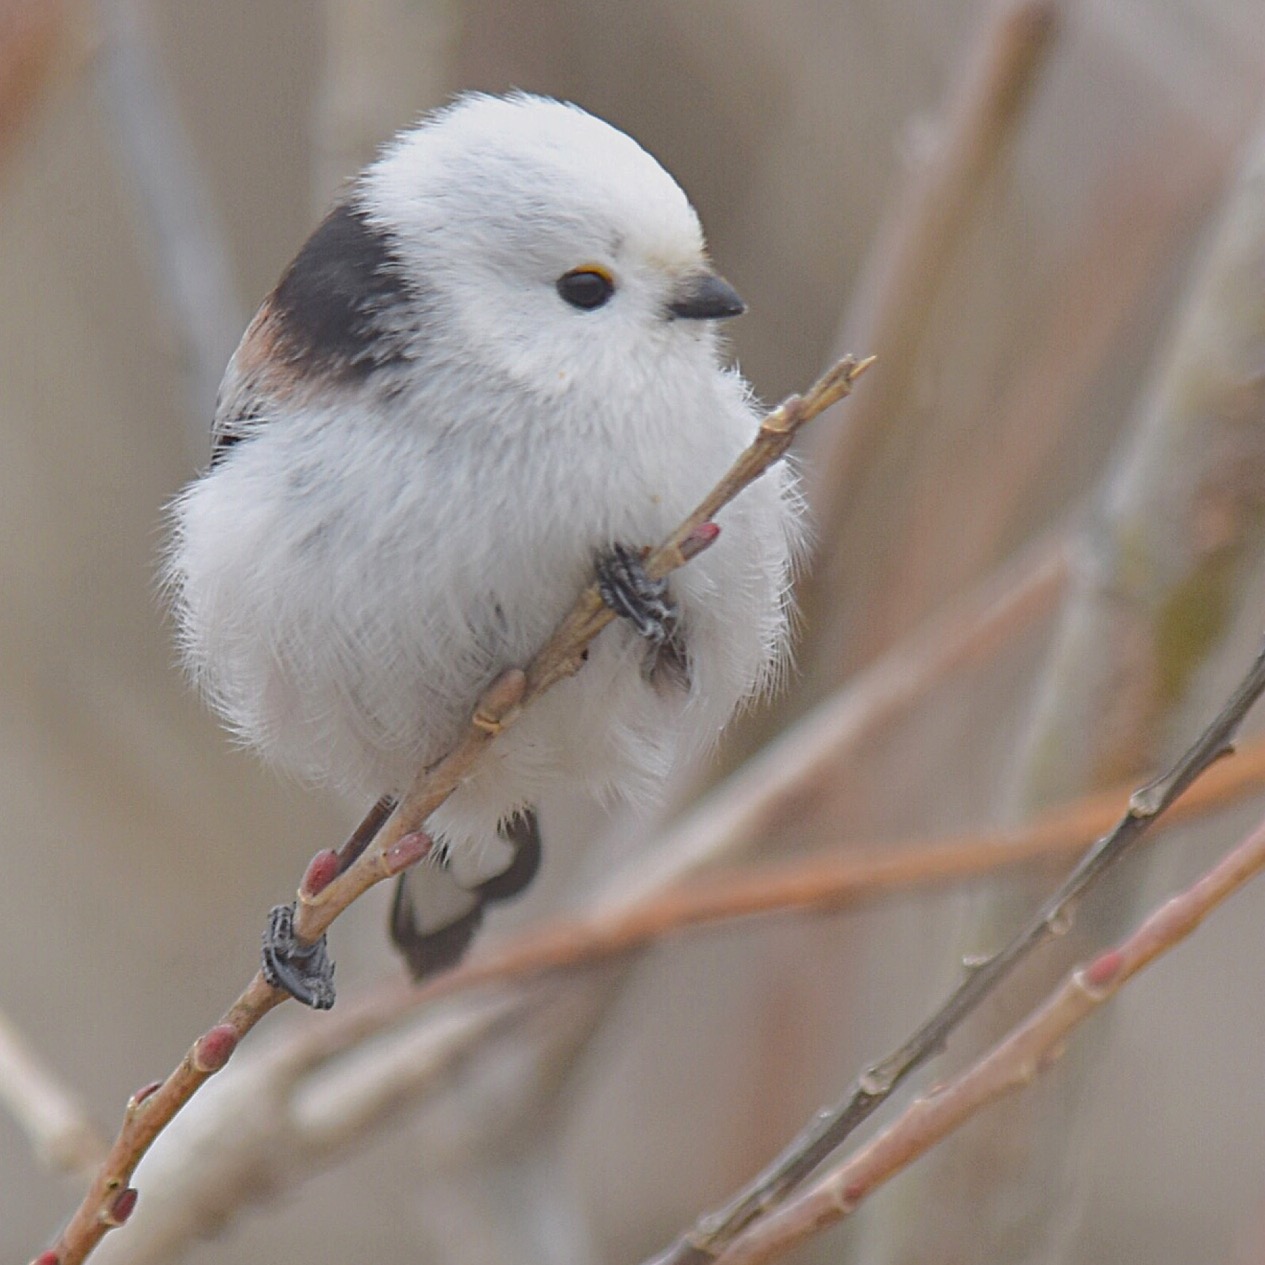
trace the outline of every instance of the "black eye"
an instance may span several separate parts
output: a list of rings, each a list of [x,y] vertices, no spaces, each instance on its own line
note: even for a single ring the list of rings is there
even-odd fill
[[[558,279],[556,286],[559,294],[569,304],[582,310],[591,310],[603,306],[615,292],[615,285],[610,275],[603,270],[591,267],[573,269]]]

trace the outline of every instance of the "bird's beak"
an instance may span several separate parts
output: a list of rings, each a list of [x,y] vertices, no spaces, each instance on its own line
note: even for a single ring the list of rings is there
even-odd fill
[[[672,316],[689,319],[725,319],[742,315],[746,309],[746,304],[730,284],[717,274],[705,271],[692,274],[682,280],[668,306]]]

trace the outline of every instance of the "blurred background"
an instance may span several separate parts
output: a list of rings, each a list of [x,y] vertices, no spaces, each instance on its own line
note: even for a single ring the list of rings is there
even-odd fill
[[[772,706],[738,725],[713,769],[681,772],[663,823],[603,821],[592,805],[546,805],[549,852],[540,888],[492,927],[526,923],[609,889],[701,794],[812,705],[922,662],[948,636],[945,613],[980,589],[1009,595],[1043,577],[1025,606],[946,668],[909,676],[912,698],[866,729],[812,800],[728,864],[1021,823],[1036,810],[1145,773],[1186,744],[1243,669],[1260,632],[1265,562],[1265,23],[1258,0],[846,0],[216,0],[0,0],[0,822],[0,1013],[109,1133],[131,1091],[168,1070],[251,975],[264,913],[363,810],[283,782],[231,747],[179,678],[154,577],[166,502],[205,460],[216,381],[244,323],[340,186],[394,130],[463,88],[523,88],[571,99],[633,134],[677,176],[700,211],[717,263],[750,304],[733,331],[735,357],[766,401],[805,385],[842,349],[881,356],[851,402],[817,425],[802,455],[819,534],[794,682]],[[99,1260],[636,1264],[754,1172],[812,1112],[910,1029],[955,980],[961,955],[993,948],[1053,880],[1046,870],[892,898],[838,914],[761,919],[662,944],[618,964],[413,1017],[387,1040],[309,1064],[277,1090],[267,1060],[313,1027],[311,1015],[277,1014],[139,1172],[140,1211]],[[793,1259],[804,1262],[1265,1262],[1265,889],[1255,888],[1129,990],[1039,1091],[986,1115]],[[1069,952],[1108,941],[1255,821],[1247,799],[1213,821],[1166,834],[1089,905]],[[0,1253],[30,1257],[74,1209],[83,1181],[42,1163],[9,1112],[0,1109]],[[371,896],[334,929],[342,997],[396,972],[382,939],[382,901]],[[379,1084],[387,1065],[404,1080],[370,1111],[339,1114],[322,1084]],[[1052,978],[1036,971],[950,1052],[963,1058]],[[336,1119],[311,1146],[269,1131],[272,1110]]]

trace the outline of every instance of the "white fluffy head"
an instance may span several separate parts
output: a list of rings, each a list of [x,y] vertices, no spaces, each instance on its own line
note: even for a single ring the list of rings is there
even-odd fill
[[[709,267],[700,223],[683,190],[658,162],[629,136],[573,105],[518,93],[505,98],[469,94],[397,138],[361,178],[357,196],[372,222],[391,233],[399,259],[463,348],[462,354],[509,372],[523,388],[554,392],[581,373],[601,376],[602,360],[624,367],[673,355],[714,356],[711,320],[673,320],[669,304]],[[578,310],[559,297],[557,280],[570,271],[592,267],[609,275],[616,289],[612,299],[597,310]]]

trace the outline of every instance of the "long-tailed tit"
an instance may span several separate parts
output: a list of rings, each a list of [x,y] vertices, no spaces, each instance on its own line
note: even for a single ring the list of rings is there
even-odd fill
[[[572,105],[518,94],[511,97],[466,96],[394,139],[320,223],[259,310],[230,363],[217,401],[211,467],[177,498],[167,571],[187,670],[237,737],[296,775],[384,803],[454,744],[482,690],[506,667],[526,664],[597,570],[606,600],[623,618],[597,638],[584,669],[534,702],[427,824],[437,847],[398,893],[392,929],[417,975],[454,962],[475,932],[485,903],[517,893],[531,878],[541,853],[535,806],[562,781],[601,796],[651,797],[681,752],[711,743],[739,704],[768,685],[786,641],[789,562],[798,533],[794,478],[780,465],[721,513],[719,542],[666,583],[646,580],[639,548],[661,540],[711,487],[753,435],[756,415],[744,379],[721,363],[715,323],[744,311],[739,295],[711,268],[698,218],[677,182],[630,137]],[[304,982],[272,945],[272,974],[308,1003],[329,1004],[328,981]]]

